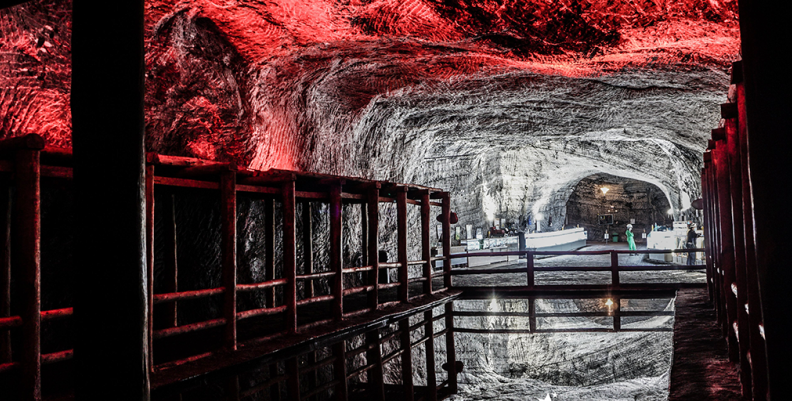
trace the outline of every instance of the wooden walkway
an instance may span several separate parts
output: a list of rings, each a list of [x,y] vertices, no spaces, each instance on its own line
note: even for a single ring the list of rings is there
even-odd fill
[[[729,361],[726,343],[716,319],[714,309],[708,299],[707,289],[682,289],[677,292],[674,332],[674,355],[670,378],[669,401],[678,400],[742,400],[740,384],[737,365]]]

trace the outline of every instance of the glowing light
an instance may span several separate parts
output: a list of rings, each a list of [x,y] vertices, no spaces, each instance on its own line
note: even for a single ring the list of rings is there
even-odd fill
[[[537,213],[535,217],[537,221],[543,219],[544,216],[540,213]]]
[[[607,301],[605,303],[606,306],[610,307],[614,304],[612,300],[611,299],[607,299]]]
[[[672,210],[674,209],[669,209],[667,212],[668,215],[672,215],[674,211]]]
[[[600,190],[602,191],[603,195],[606,195],[609,190],[609,188],[605,187],[601,187]]]

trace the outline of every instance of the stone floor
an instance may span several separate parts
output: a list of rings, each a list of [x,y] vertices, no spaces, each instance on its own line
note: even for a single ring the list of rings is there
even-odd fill
[[[715,314],[705,289],[685,289],[677,291],[674,333],[674,356],[670,376],[670,385],[669,400],[741,400],[741,388],[736,364],[729,362],[726,343],[717,324]]]

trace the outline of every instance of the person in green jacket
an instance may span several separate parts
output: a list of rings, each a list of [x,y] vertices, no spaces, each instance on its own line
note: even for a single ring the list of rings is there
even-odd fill
[[[630,230],[632,230],[632,224],[627,224],[627,227],[626,236],[630,252],[631,251],[635,251],[636,247],[634,239],[634,233]]]

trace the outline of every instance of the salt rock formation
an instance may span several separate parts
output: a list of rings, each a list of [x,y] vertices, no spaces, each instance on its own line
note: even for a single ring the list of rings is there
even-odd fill
[[[462,224],[474,224],[493,216],[519,220],[531,212],[563,222],[565,198],[557,197],[583,178],[602,172],[649,182],[664,190],[673,209],[685,209],[699,194],[700,155],[710,129],[718,125],[717,107],[727,89],[729,63],[739,57],[735,0],[650,1],[544,0],[310,0],[146,1],[146,143],[150,151],[237,162],[254,168],[288,168],[418,183],[451,190]],[[6,136],[40,132],[54,145],[69,146],[71,134],[68,103],[70,80],[70,1],[40,0],[1,10],[0,131]]]

